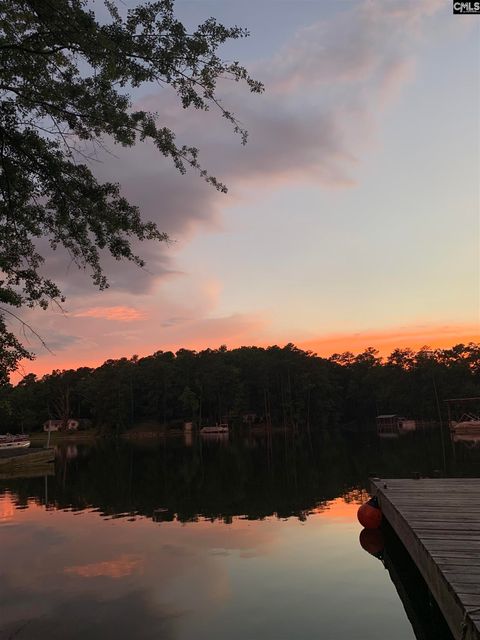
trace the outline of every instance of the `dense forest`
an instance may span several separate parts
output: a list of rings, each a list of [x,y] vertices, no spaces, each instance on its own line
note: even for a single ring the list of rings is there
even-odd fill
[[[180,427],[185,420],[200,425],[208,425],[223,421],[240,428],[246,423],[295,429],[308,433],[347,424],[365,430],[379,413],[396,413],[421,420],[437,420],[445,415],[444,398],[480,396],[480,344],[457,345],[449,349],[396,349],[387,358],[381,358],[375,349],[369,348],[357,355],[348,352],[334,355],[327,359],[289,344],[284,346],[205,349],[199,352],[181,349],[175,353],[159,351],[150,356],[108,360],[97,368],[82,367],[75,370],[55,371],[40,378],[28,373],[16,386],[7,384],[0,387],[0,423],[2,432],[16,430],[34,431],[41,429],[44,421],[50,418],[66,420],[74,417],[105,432],[118,433],[142,424],[162,425],[168,428]]]

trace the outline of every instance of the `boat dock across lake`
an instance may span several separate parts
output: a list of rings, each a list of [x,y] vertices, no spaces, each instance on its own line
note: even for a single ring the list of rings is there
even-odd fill
[[[12,469],[22,467],[22,468],[35,466],[53,462],[55,455],[55,450],[52,448],[21,448],[17,449],[11,449],[0,451],[0,470]]]
[[[382,513],[405,547],[418,568],[442,612],[455,640],[480,640],[480,479],[372,479],[372,494],[377,495]]]

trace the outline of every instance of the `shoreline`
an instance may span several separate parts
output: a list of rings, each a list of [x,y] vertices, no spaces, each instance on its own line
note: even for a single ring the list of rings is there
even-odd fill
[[[118,437],[129,440],[154,439],[160,439],[178,437],[184,436],[187,433],[193,434],[198,434],[198,429],[191,432],[186,432],[182,429],[138,429],[134,428],[118,434]],[[94,429],[69,433],[71,432],[51,432],[50,437],[50,444],[66,442],[91,442],[106,438],[113,438],[117,437],[114,433],[108,434],[104,434]],[[29,437],[32,444],[46,444],[48,440],[48,433],[43,431],[30,433]],[[263,426],[258,427],[253,427],[244,430],[244,435],[263,435],[268,433],[268,429]],[[272,427],[270,433],[278,433],[284,431],[284,427]],[[232,429],[231,434],[237,430]]]
[[[87,430],[73,433],[59,432],[51,432],[50,437],[50,444],[54,444],[58,442],[67,442],[90,441],[96,440],[100,435],[94,430]],[[48,440],[48,432],[34,432],[28,435],[32,444],[45,444]]]

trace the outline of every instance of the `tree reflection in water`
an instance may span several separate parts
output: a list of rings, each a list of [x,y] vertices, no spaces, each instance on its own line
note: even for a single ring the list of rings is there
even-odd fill
[[[99,441],[93,446],[81,445],[59,449],[53,477],[6,478],[0,481],[0,490],[8,490],[17,508],[25,508],[31,500],[52,510],[59,509],[96,511],[102,517],[135,519],[141,516],[159,522],[192,522],[204,519],[229,523],[235,519],[262,520],[268,517],[306,519],[309,515],[327,510],[332,501],[341,496],[345,502],[362,503],[365,498],[369,475],[405,477],[413,474],[458,473],[476,475],[475,461],[447,459],[447,468],[442,469],[443,459],[440,440],[436,432],[417,433],[394,441],[381,441],[374,437],[352,441],[327,432],[306,440],[288,432],[279,434],[270,441],[261,436],[249,437],[232,434],[228,440],[194,438],[186,444],[182,437],[145,443],[114,440]],[[418,640],[448,640],[448,632],[425,587],[408,564],[401,547],[389,542],[381,557],[402,600]],[[76,558],[64,576],[101,580],[107,562],[101,558],[79,566]],[[116,578],[148,568],[128,549],[123,551],[121,568],[116,567]],[[353,536],[340,547],[344,554],[356,544]],[[329,551],[318,549],[327,563]],[[295,548],[297,563],[303,550]],[[360,604],[364,595],[354,589]],[[351,573],[352,585],[359,575]],[[105,606],[99,613],[109,614]],[[289,568],[290,581],[295,579]],[[140,530],[138,523],[131,526]]]
[[[426,476],[456,474],[476,475],[478,467],[474,462],[463,460],[454,467],[452,462],[444,470],[441,447],[436,431],[411,435],[392,441],[383,441],[374,437],[352,440],[326,433],[314,440],[305,440],[289,432],[274,437],[271,446],[263,436],[242,437],[233,435],[229,440],[196,438],[186,447],[182,437],[148,442],[127,442],[120,439],[99,440],[95,445],[77,445],[74,456],[71,445],[58,449],[55,477],[48,480],[48,505],[53,508],[96,509],[103,515],[120,516],[141,515],[161,520],[193,521],[199,517],[229,521],[235,514],[258,520],[269,516],[306,518],[311,510],[339,496],[345,496],[347,500],[363,501],[362,491],[368,489],[368,475],[391,477],[411,477],[415,472]],[[0,479],[0,488],[7,488],[16,495],[20,506],[33,497],[41,503],[45,501],[44,478]]]

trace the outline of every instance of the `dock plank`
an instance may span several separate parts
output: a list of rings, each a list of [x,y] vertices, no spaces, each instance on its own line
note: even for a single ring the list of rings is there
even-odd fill
[[[480,479],[423,479],[415,480],[393,479],[372,479],[372,493],[377,495],[383,514],[397,534],[417,566],[436,600],[456,640],[480,640]]]

